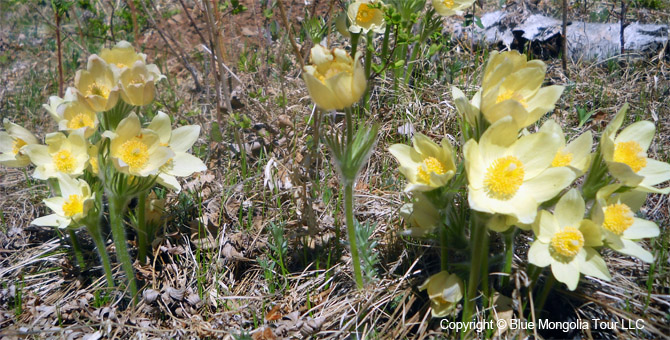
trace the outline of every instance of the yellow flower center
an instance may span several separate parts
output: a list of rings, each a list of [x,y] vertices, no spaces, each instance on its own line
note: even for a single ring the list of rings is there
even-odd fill
[[[65,150],[61,150],[53,156],[52,160],[56,169],[61,172],[69,174],[73,172],[75,168],[76,162],[75,158],[73,156],[70,151]]]
[[[484,183],[489,197],[501,200],[508,200],[514,196],[523,182],[525,173],[522,162],[517,158],[513,156],[506,156],[495,160],[488,168],[485,176]]]
[[[444,5],[444,6],[450,9],[452,9],[453,8],[455,4],[453,0],[444,0],[442,1]]]
[[[66,217],[71,217],[75,215],[83,212],[83,201],[81,196],[74,194],[70,195],[62,206],[62,209]]]
[[[610,231],[618,235],[622,235],[624,231],[628,229],[634,222],[634,215],[631,209],[625,204],[618,203],[609,205],[605,208],[603,226]]]
[[[345,72],[352,73],[352,66],[346,63],[340,62],[331,62],[327,67],[324,74],[318,71],[315,71],[314,76],[318,79],[325,84],[325,80],[330,78],[340,73]]]
[[[68,128],[72,130],[75,130],[80,128],[87,127],[93,128],[94,126],[94,122],[89,115],[83,114],[85,113],[81,113],[79,114],[78,114],[74,117],[68,122]]]
[[[120,159],[127,164],[132,168],[137,169],[141,169],[145,167],[149,159],[149,154],[147,145],[138,139],[134,138],[123,143],[120,148],[121,150]]]
[[[19,138],[16,138],[13,143],[13,151],[14,155],[18,154],[20,150],[23,146],[27,145],[27,143],[23,140]]]
[[[551,246],[552,250],[560,255],[567,257],[574,257],[582,248],[584,244],[584,238],[582,233],[577,229],[573,227],[565,227],[562,231],[555,233],[551,240]]]
[[[440,175],[445,174],[446,170],[444,166],[437,158],[433,157],[429,157],[424,160],[422,165],[418,166],[417,171],[417,175],[422,182],[429,184],[430,182],[430,173],[434,173]]]
[[[551,164],[552,167],[559,167],[568,166],[572,160],[574,158],[573,157],[572,153],[566,152],[559,150],[556,154]]]
[[[109,97],[110,91],[108,87],[96,83],[92,83],[88,88],[87,93],[89,96],[94,95],[100,96],[106,99]]]
[[[643,168],[647,165],[647,159],[646,154],[638,142],[634,141],[628,141],[626,142],[620,142],[615,145],[613,160],[617,162],[626,164],[630,166],[634,172],[637,172]]]
[[[367,23],[371,21],[374,17],[375,15],[374,10],[375,12],[375,8],[370,8],[370,6],[366,4],[361,4],[358,9],[358,11],[356,17],[356,22],[359,23]]]
[[[115,64],[118,68],[122,69],[127,67],[127,65],[122,62],[116,62]]]
[[[518,93],[514,91],[510,90],[505,90],[505,92],[499,94],[496,99],[496,103],[498,103],[502,102],[506,100],[512,99],[520,103],[524,108],[528,108],[528,104],[524,98]]]

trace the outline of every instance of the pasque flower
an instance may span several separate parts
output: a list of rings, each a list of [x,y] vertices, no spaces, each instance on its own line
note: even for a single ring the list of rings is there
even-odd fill
[[[61,196],[49,198],[44,200],[45,205],[53,211],[52,214],[35,219],[30,223],[39,226],[51,226],[61,228],[66,228],[69,226],[76,227],[76,223],[85,217],[94,204],[95,195],[91,193],[90,187],[87,182],[81,179],[76,179],[62,173],[59,173],[56,177],[58,180]]]
[[[566,284],[570,290],[574,290],[577,286],[581,273],[610,281],[611,278],[605,262],[593,247],[602,245],[602,236],[600,228],[592,221],[584,218],[585,208],[584,201],[576,189],[571,189],[558,201],[553,214],[545,210],[541,211],[532,227],[537,238],[532,244],[528,253],[529,262],[539,267],[545,267],[550,265],[553,275],[558,281]]]
[[[141,128],[139,119],[135,113],[131,113],[130,115],[122,120],[115,131],[105,131],[102,136],[111,139],[110,148],[110,152],[113,163],[116,169],[121,172],[135,176],[144,177],[158,174],[161,167],[176,155],[169,147],[161,145],[160,139],[158,134],[152,130]]]
[[[436,12],[442,16],[446,16],[461,15],[463,10],[472,6],[475,0],[432,0],[432,4]]]
[[[87,139],[96,132],[98,124],[98,119],[96,113],[86,104],[77,100],[65,102],[58,106],[56,113],[57,113],[59,130],[64,131],[71,131],[80,129],[84,129],[84,135]]]
[[[561,144],[561,140],[556,134],[543,132],[527,135],[517,139],[518,128],[511,117],[506,117],[491,125],[484,133],[478,143],[472,139],[467,142],[464,147],[465,168],[468,176],[468,199],[471,208],[478,211],[494,214],[510,215],[520,223],[531,224],[535,219],[539,204],[554,197],[574,180],[575,175],[570,169],[563,167],[550,167],[553,159]]]
[[[203,161],[187,152],[197,140],[200,131],[200,127],[196,125],[183,126],[172,130],[169,116],[163,112],[159,111],[148,127],[149,130],[153,131],[158,135],[160,144],[167,147],[174,153],[174,157],[168,160],[164,165],[160,167],[157,182],[173,190],[180,191],[181,187],[175,176],[180,177],[189,176],[193,173],[208,170]]]
[[[400,214],[411,227],[403,231],[402,234],[418,237],[423,237],[433,232],[437,228],[440,223],[440,212],[435,207],[430,200],[425,197],[422,193],[418,192],[414,194],[414,202],[403,205],[400,210]]]
[[[670,192],[670,186],[659,188],[655,186],[670,180],[670,164],[658,161],[647,157],[647,151],[650,146],[655,133],[655,126],[652,122],[646,121],[635,122],[616,134],[623,122],[628,105],[626,103],[606,128],[601,137],[601,152],[611,174],[624,185],[637,188],[642,191],[656,193],[666,194]]]
[[[0,131],[0,164],[10,167],[23,167],[30,164],[30,158],[25,153],[25,146],[35,144],[36,146],[39,142],[31,132],[24,128],[16,124],[12,123],[7,119],[3,119],[3,124],[6,131]]]
[[[561,144],[551,164],[552,167],[559,167],[563,166],[570,167],[578,176],[585,173],[589,169],[591,158],[591,152],[593,141],[591,132],[587,131],[566,145],[564,133],[560,126],[554,120],[547,120],[540,129],[540,132],[554,133],[560,137]]]
[[[659,227],[653,222],[635,216],[635,214],[645,202],[647,193],[636,190],[620,193],[615,192],[622,186],[619,184],[614,184],[603,187],[599,190],[596,196],[596,203],[593,212],[592,219],[602,226],[605,244],[612,249],[620,253],[636,257],[648,263],[653,263],[653,255],[642,247],[634,241],[636,240],[658,236],[660,232]]]
[[[427,290],[431,303],[431,315],[436,318],[441,317],[445,317],[460,302],[463,297],[463,281],[455,274],[451,274],[446,271],[442,271],[428,278],[424,284],[419,287],[420,291]]]
[[[490,56],[486,66],[480,92],[474,96],[481,96],[480,109],[487,120],[492,124],[505,116],[512,116],[519,128],[526,127],[534,123],[546,113],[554,109],[554,105],[564,90],[563,86],[554,85],[541,88],[546,72],[546,65],[540,60],[527,61],[526,56],[514,51],[501,52],[493,51]]]
[[[383,9],[384,3],[379,0],[357,0],[350,4],[347,10],[347,15],[350,22],[349,30],[354,33],[361,33],[366,34],[371,30],[376,33],[383,33],[385,29],[385,21]]]
[[[131,44],[126,41],[119,41],[112,49],[104,48],[102,49],[99,55],[109,66],[118,79],[124,70],[131,68],[138,62],[144,65],[153,76],[154,80],[158,81],[165,78],[155,64],[146,64],[147,55],[142,53],[137,53]]]
[[[434,142],[423,134],[418,133],[413,136],[413,147],[403,144],[394,144],[389,148],[389,152],[397,159],[400,164],[400,172],[405,176],[408,181],[405,191],[428,191],[445,185],[454,175],[456,170],[452,145],[444,138],[439,145]]]
[[[72,176],[77,176],[82,174],[86,166],[89,157],[87,151],[88,145],[84,135],[84,129],[72,131],[68,136],[60,132],[51,133],[46,136],[45,141],[47,145],[43,145],[33,144],[25,147],[25,153],[29,156],[32,163],[37,166],[33,174],[33,178],[44,180],[57,177],[60,172]]]
[[[121,88],[121,97],[128,104],[136,106],[143,106],[152,102],[155,95],[155,80],[154,75],[143,62],[138,61],[130,67],[123,70],[119,79],[119,84]]]
[[[87,69],[77,71],[75,78],[75,86],[77,90],[77,96],[79,100],[88,104],[93,111],[98,112],[106,111],[111,109],[116,105],[119,95],[119,90],[117,84],[117,78],[112,70],[105,61],[96,55],[91,55],[88,60]]]
[[[358,56],[353,59],[345,50],[338,48],[329,50],[320,45],[317,45],[312,48],[310,57],[312,64],[304,67],[303,77],[306,83],[310,96],[317,106],[324,110],[341,110],[351,106],[361,98],[367,86],[367,82],[364,69],[359,60]]]

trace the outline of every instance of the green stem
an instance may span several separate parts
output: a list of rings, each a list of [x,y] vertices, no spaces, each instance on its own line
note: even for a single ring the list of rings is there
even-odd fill
[[[86,226],[87,230],[93,239],[95,244],[103,266],[108,287],[112,288],[115,286],[111,267],[111,263],[99,225],[96,221],[90,221]]]
[[[345,211],[347,228],[354,274],[356,285],[358,289],[362,289],[363,285],[362,274],[356,240],[353,210],[353,181],[348,181],[345,185]]]
[[[481,250],[480,254],[481,256],[481,262],[480,266],[481,270],[481,287],[482,291],[483,303],[485,309],[488,305],[488,298],[490,294],[489,283],[489,256],[488,252],[489,246],[489,236],[488,231],[485,226],[483,229],[483,235],[481,243],[478,243]]]
[[[448,256],[448,238],[447,227],[449,226],[442,226],[440,230],[440,237],[441,259],[441,270],[445,271],[447,270],[449,265]]]
[[[513,261],[514,249],[514,240],[516,232],[516,228],[512,227],[511,229],[504,233],[503,232],[505,247],[505,260],[503,269],[503,273],[509,274],[508,275],[502,276],[501,285],[503,288],[509,284],[510,280],[511,269]]]
[[[553,275],[549,274],[546,279],[545,284],[543,288],[539,297],[538,302],[535,306],[536,314],[539,317],[542,311],[548,297],[556,281]]]
[[[381,51],[381,60],[385,62],[387,60],[388,54],[388,48],[389,44],[390,32],[392,28],[393,25],[386,25],[386,26],[383,39]],[[382,66],[386,66],[385,64]]]
[[[126,238],[123,217],[128,200],[126,196],[110,194],[109,197],[110,224],[116,250],[116,255],[126,275],[133,302],[136,303],[135,298],[137,294],[137,285],[131,260],[126,243]]]
[[[77,263],[82,270],[86,268],[85,262],[82,251],[81,246],[76,235],[75,231],[72,229],[68,228],[68,233],[72,244],[75,257]]]
[[[417,41],[413,47],[411,56],[407,64],[407,67],[405,77],[405,84],[409,84],[409,83],[416,59],[421,48],[422,43],[421,41]]]
[[[359,39],[360,35],[360,31],[359,33],[351,33],[351,56],[355,58],[356,53]]]
[[[482,246],[486,241],[487,234],[486,225],[477,219],[477,217],[472,217],[475,219],[473,227],[473,236],[471,240],[470,246],[472,254],[471,268],[468,282],[467,295],[463,315],[463,321],[466,322],[471,321],[475,302],[474,300],[477,295],[480,278],[483,257],[485,257],[489,250]]]
[[[140,263],[144,264],[146,260],[148,243],[148,235],[146,225],[145,211],[146,201],[146,193],[140,193],[138,196],[138,204],[136,209],[137,213],[137,219],[138,255],[138,259]]]
[[[345,110],[346,130],[346,145],[350,145],[353,141],[353,117],[351,107],[348,107],[343,110]]]

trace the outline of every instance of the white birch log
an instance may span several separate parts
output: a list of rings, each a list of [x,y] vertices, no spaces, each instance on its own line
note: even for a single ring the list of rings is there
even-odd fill
[[[530,41],[530,47],[535,54],[545,57],[556,57],[560,51],[561,33],[561,21],[553,18],[538,14],[525,15],[503,11],[498,11],[484,14],[481,18],[484,29],[475,25],[463,26],[462,22],[452,22],[450,29],[455,39],[468,40],[475,44],[500,45],[511,48],[524,49],[526,44]],[[575,62],[581,60],[596,60],[601,61],[616,55],[620,54],[620,23],[590,23],[573,21],[567,24],[567,35],[568,57]],[[669,43],[670,29],[669,25],[642,24],[635,22],[624,27],[624,46],[627,54],[633,54],[641,57],[662,53],[667,57],[670,53]]]

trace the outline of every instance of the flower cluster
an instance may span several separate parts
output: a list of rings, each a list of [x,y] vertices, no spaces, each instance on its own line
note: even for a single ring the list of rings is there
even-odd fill
[[[548,119],[533,134],[530,130],[545,114],[553,109],[563,90],[563,86],[555,85],[543,87],[546,65],[540,60],[527,61],[524,55],[512,52],[492,52],[485,69],[481,87],[470,100],[457,87],[452,90],[463,136],[462,166],[458,165],[454,149],[445,138],[439,145],[417,132],[413,139],[413,147],[401,144],[392,145],[389,150],[399,163],[401,172],[408,181],[406,191],[414,193],[414,202],[401,207],[401,214],[411,226],[404,234],[420,237],[429,237],[437,232],[445,236],[440,238],[442,249],[455,248],[448,238],[463,240],[465,236],[448,236],[462,232],[453,216],[466,216],[471,226],[470,247],[473,264],[488,256],[487,238],[488,230],[514,235],[514,229],[531,230],[536,235],[528,253],[528,262],[540,268],[550,266],[553,276],[574,291],[582,274],[607,280],[611,278],[605,262],[598,251],[604,246],[651,263],[653,255],[637,243],[640,239],[658,236],[660,230],[655,223],[635,216],[646,200],[647,193],[669,193],[670,187],[658,187],[670,179],[670,165],[647,157],[647,152],[654,134],[654,124],[647,121],[636,122],[618,132],[625,117],[627,105],[619,111],[604,131],[594,153],[592,133],[588,131],[566,143],[566,137],[560,125]],[[423,286],[428,288],[435,317],[441,317],[462,295],[448,273],[449,263],[443,259],[443,271],[429,279]],[[471,272],[468,284],[468,300],[475,298],[479,280],[478,268]],[[458,204],[460,195],[467,198],[466,204]],[[433,287],[439,281],[440,293]],[[584,175],[584,181],[575,181]],[[482,233],[476,232],[482,226]]]
[[[152,103],[156,94],[156,83],[165,77],[156,65],[147,63],[147,55],[136,52],[130,43],[124,41],[89,57],[86,69],[77,71],[73,87],[69,87],[63,97],[53,96],[43,106],[56,123],[58,131],[46,134],[43,144],[27,130],[5,119],[4,123],[5,131],[0,131],[0,164],[10,167],[34,166],[33,177],[40,180],[48,180],[54,190],[54,197],[43,200],[53,214],[35,219],[31,224],[73,229],[86,227],[96,240],[99,229],[100,217],[104,209],[100,199],[104,195],[123,198],[120,211],[109,213],[123,214],[129,198],[146,195],[156,182],[171,190],[179,191],[181,187],[176,178],[206,170],[205,163],[188,152],[198,138],[200,127],[195,125],[185,126],[172,130],[170,116],[159,111],[147,126],[143,126],[140,119],[141,107]],[[137,221],[141,227],[146,221]]]

